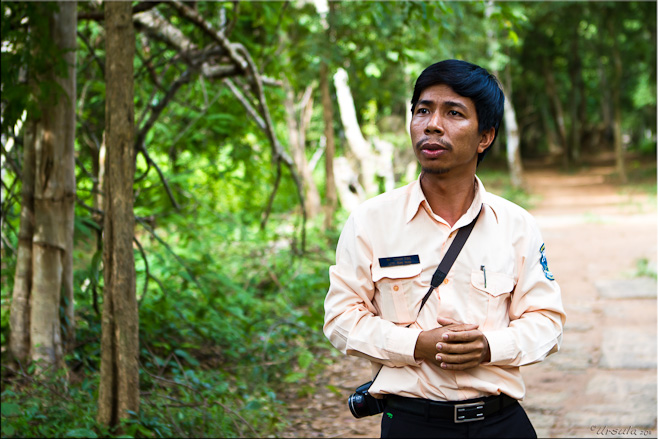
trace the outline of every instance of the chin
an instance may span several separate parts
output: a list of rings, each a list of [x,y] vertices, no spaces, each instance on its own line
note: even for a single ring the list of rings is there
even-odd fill
[[[422,173],[434,175],[440,175],[448,173],[450,170],[450,168],[434,168],[421,166]]]

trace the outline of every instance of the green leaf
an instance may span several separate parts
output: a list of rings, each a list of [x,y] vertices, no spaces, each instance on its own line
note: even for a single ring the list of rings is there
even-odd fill
[[[298,363],[300,368],[303,369],[307,369],[308,367],[311,363],[313,359],[313,355],[310,351],[306,350],[304,350],[300,355],[298,359]]]
[[[2,403],[0,411],[2,416],[9,417],[15,416],[19,416],[21,414],[21,410],[19,405],[15,403]]]
[[[180,349],[176,349],[174,352],[177,356],[182,358],[191,365],[194,366],[199,366],[200,364],[197,360],[186,352]]]
[[[72,438],[96,438],[98,437],[94,431],[86,428],[81,428],[77,429],[69,430],[69,431],[65,433],[65,437]]]
[[[3,424],[2,429],[3,437],[10,437],[14,436],[16,432],[13,426],[8,424]]]
[[[297,382],[305,377],[305,374],[300,372],[294,372],[289,374],[284,378],[284,382],[289,383]]]

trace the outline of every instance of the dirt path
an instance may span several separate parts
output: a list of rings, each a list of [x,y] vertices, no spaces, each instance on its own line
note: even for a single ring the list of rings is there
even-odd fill
[[[597,166],[573,175],[566,175],[552,169],[533,169],[525,174],[532,193],[538,195],[538,201],[531,211],[539,222],[546,244],[549,266],[560,284],[568,317],[561,351],[544,362],[523,368],[527,386],[527,396],[523,403],[540,437],[590,437],[599,436],[656,437],[656,288],[654,279],[638,279],[636,275],[641,260],[648,260],[650,267],[656,268],[656,199],[638,191],[621,190],[607,182],[613,166]],[[379,416],[357,420],[352,417],[346,405],[347,398],[358,385],[370,379],[368,362],[354,357],[338,357],[336,362],[319,381],[318,392],[313,397],[289,401],[289,411],[295,415],[294,424],[282,437],[379,437]]]

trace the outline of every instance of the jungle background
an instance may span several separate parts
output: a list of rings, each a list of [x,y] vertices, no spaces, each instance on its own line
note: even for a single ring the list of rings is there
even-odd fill
[[[496,144],[477,172],[487,188],[529,209],[537,202],[525,174],[537,168],[571,176],[604,160],[612,168],[605,182],[623,190],[641,191],[656,199],[656,2],[176,2],[2,2],[2,321],[2,437],[276,437],[291,431],[290,399],[340,391],[323,378],[342,358],[322,336],[323,304],[339,232],[352,207],[367,198],[412,181],[419,174],[406,132],[413,81],[426,66],[444,58],[464,59],[486,67],[500,79],[508,99],[505,120]]]

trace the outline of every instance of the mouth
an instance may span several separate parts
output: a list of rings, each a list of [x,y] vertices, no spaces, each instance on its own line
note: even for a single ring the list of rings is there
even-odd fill
[[[451,149],[449,146],[437,143],[431,142],[426,142],[421,145],[419,149],[421,153],[425,156],[429,158],[435,158],[440,156],[446,153]]]

